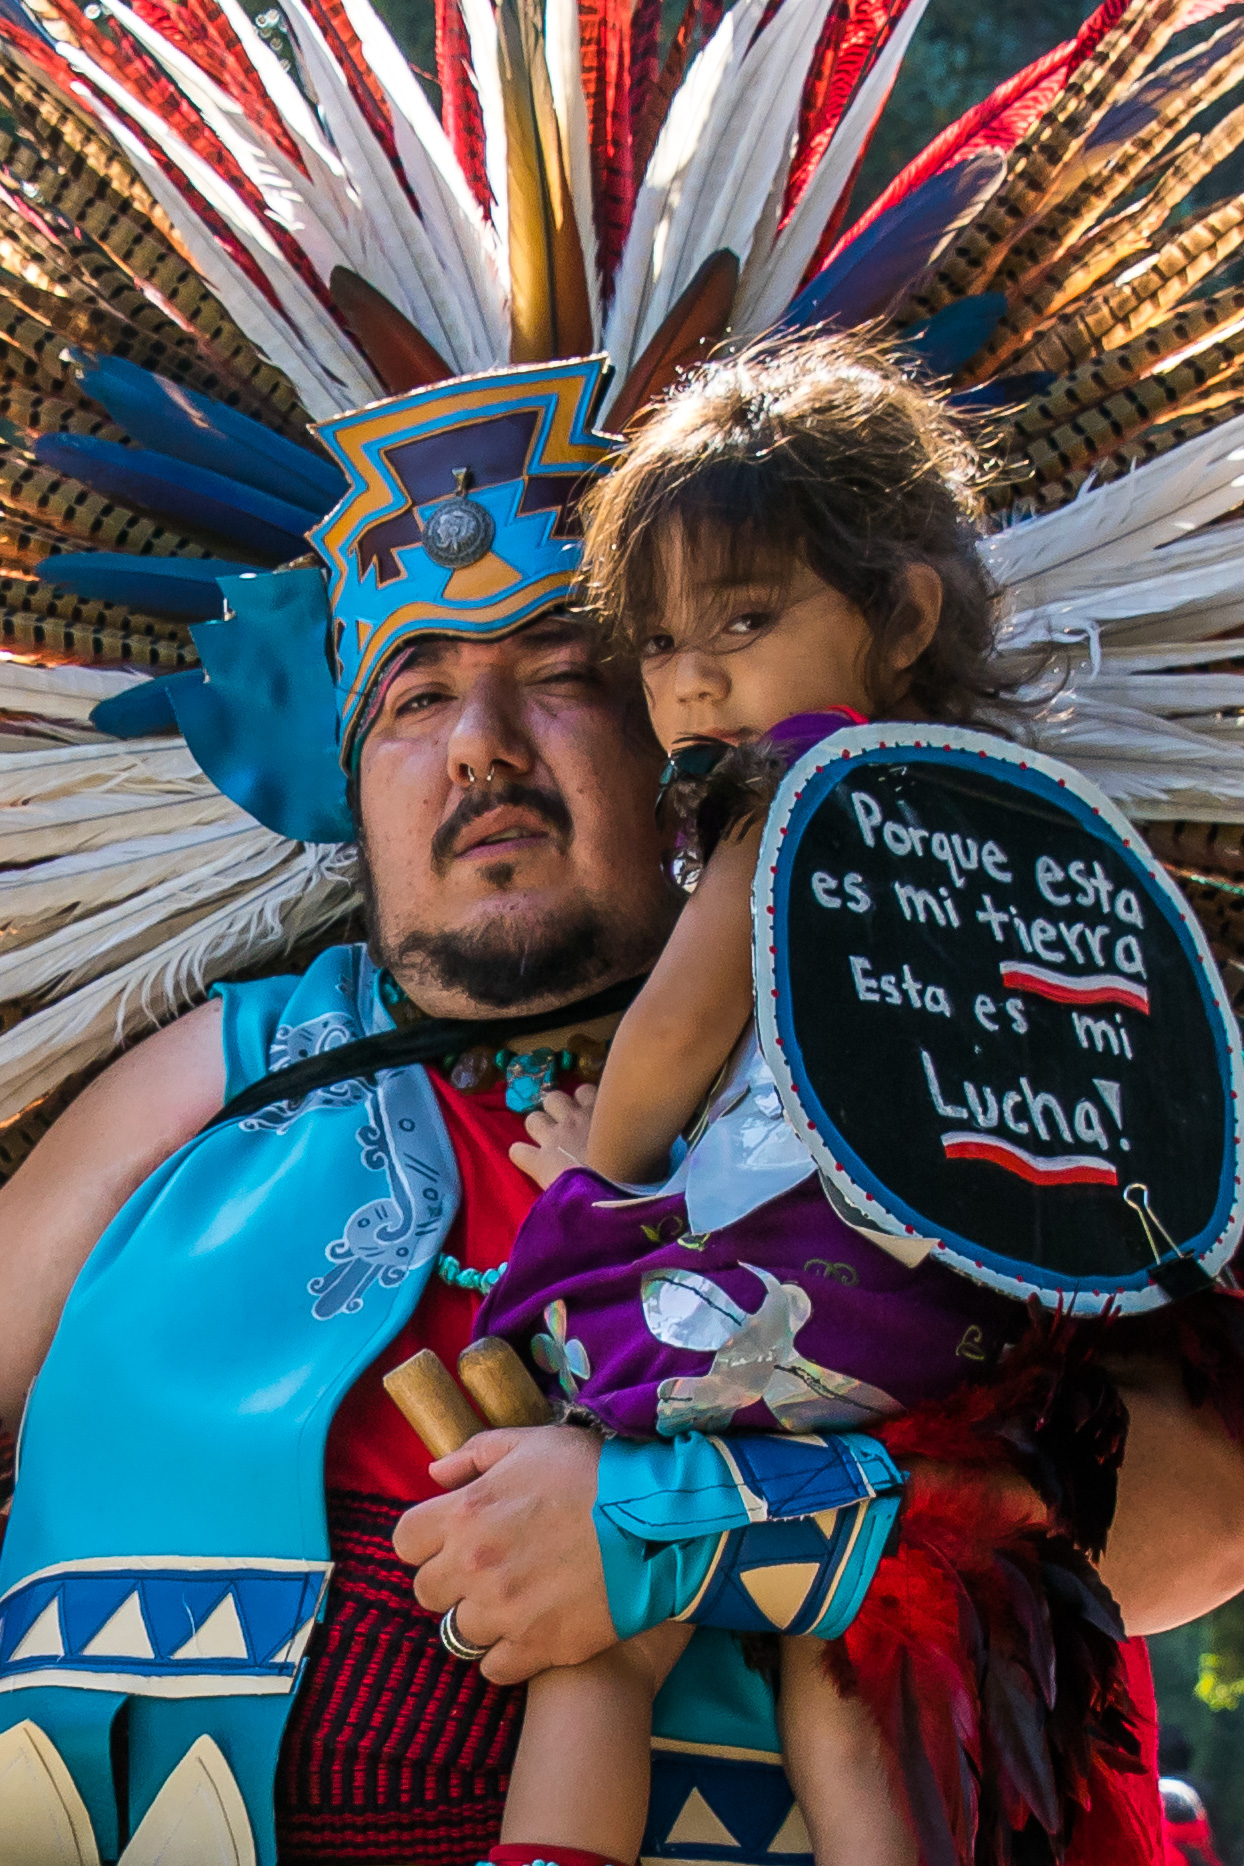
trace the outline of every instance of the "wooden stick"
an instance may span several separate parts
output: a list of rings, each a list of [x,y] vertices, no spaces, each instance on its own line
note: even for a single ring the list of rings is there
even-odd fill
[[[433,1351],[425,1348],[387,1373],[383,1379],[384,1388],[435,1459],[446,1456],[486,1427]]]
[[[469,1345],[459,1357],[458,1372],[460,1381],[493,1427],[537,1426],[552,1422],[552,1409],[513,1347],[501,1337],[486,1336]]]

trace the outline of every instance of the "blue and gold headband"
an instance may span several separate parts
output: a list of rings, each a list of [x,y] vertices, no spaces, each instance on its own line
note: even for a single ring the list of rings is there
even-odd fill
[[[607,376],[607,359],[598,356],[495,371],[446,381],[333,418],[317,431],[346,476],[347,492],[308,536],[328,567],[328,579],[314,566],[220,578],[226,618],[192,628],[202,667],[136,689],[95,709],[100,728],[126,737],[176,723],[198,762],[217,787],[268,827],[301,842],[349,841],[355,834],[344,787],[382,680],[412,640],[426,632],[494,639],[566,599],[578,570],[582,550],[574,508],[587,480],[600,472],[620,443],[591,425]]]
[[[598,473],[619,442],[592,427],[608,364],[599,356],[506,370],[442,383],[321,423],[318,435],[349,478],[346,495],[309,537],[327,564],[342,762],[349,769],[367,702],[386,668],[413,637],[430,632],[492,638],[510,631],[568,596],[582,553],[573,509],[586,479]]]

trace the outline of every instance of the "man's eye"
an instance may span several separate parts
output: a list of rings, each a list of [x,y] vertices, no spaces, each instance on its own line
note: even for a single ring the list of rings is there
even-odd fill
[[[674,638],[669,633],[653,633],[646,638],[642,646],[642,654],[644,658],[654,658],[671,653],[674,648]]]
[[[594,671],[590,665],[580,662],[576,662],[547,670],[538,677],[541,684],[551,684],[586,681],[594,677]]]
[[[446,697],[440,690],[425,689],[410,692],[397,699],[394,709],[395,715],[399,717],[426,711]]]

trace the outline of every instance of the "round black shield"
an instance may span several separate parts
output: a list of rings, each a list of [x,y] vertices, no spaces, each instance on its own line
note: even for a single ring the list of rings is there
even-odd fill
[[[808,1143],[834,1202],[849,1220],[909,1260],[930,1244],[950,1266],[1007,1293],[1085,1308],[1143,1309],[1200,1287],[1231,1258],[1244,1226],[1239,1177],[1243,1073],[1238,1026],[1195,916],[1126,819],[1086,779],[1050,759],[974,732],[888,724],[840,731],[789,772],[768,821],[756,887],[756,979],[761,1040],[789,1117]]]

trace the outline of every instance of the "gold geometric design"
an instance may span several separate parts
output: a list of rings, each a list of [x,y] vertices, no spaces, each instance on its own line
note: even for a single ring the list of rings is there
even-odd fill
[[[99,1866],[100,1859],[87,1809],[58,1750],[40,1727],[27,1720],[0,1733],[0,1828],[5,1866]]]
[[[494,551],[490,552],[475,564],[465,566],[454,571],[444,589],[441,600],[449,603],[477,601],[499,594],[522,580],[521,574]]]
[[[767,1850],[769,1854],[808,1855],[813,1851],[811,1840],[798,1803],[794,1801],[788,1814]]]
[[[740,1578],[744,1587],[766,1619],[781,1631],[795,1620],[804,1604],[811,1588],[821,1571],[820,1563],[802,1562],[776,1565],[742,1572]]]
[[[122,1856],[119,1866],[256,1866],[256,1851],[244,1801],[222,1752],[210,1737],[201,1735],[166,1780]]]
[[[712,1810],[698,1789],[694,1787],[667,1836],[667,1844],[725,1846],[736,1847],[740,1844]]]

